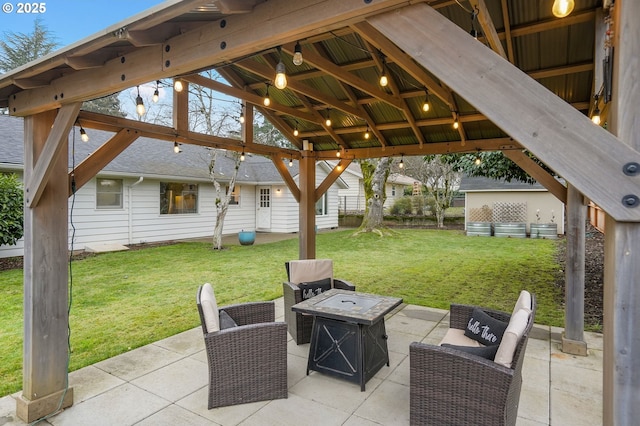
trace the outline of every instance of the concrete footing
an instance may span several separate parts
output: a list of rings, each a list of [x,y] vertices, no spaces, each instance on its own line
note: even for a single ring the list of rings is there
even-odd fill
[[[68,388],[34,400],[30,400],[21,395],[16,399],[16,416],[23,421],[27,423],[31,423],[46,416],[73,405],[73,388]]]
[[[583,341],[572,340],[565,337],[564,332],[562,335],[562,351],[569,354],[581,356],[588,356],[587,346],[587,342]]]

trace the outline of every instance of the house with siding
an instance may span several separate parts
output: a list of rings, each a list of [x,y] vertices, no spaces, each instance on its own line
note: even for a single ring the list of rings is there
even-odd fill
[[[125,245],[212,236],[216,217],[215,201],[216,192],[209,176],[208,166],[213,152],[206,147],[194,145],[179,145],[180,153],[174,152],[174,143],[140,137],[126,149],[69,199],[69,249],[80,250],[111,244]],[[223,234],[233,234],[243,230],[255,230],[259,232],[294,233],[299,231],[299,205],[270,159],[250,153],[240,167],[232,199],[225,220]],[[24,164],[23,143],[23,122],[21,118],[0,115],[0,173],[16,173],[21,178]],[[347,188],[346,182],[339,178],[316,204],[316,224],[319,230],[338,227],[338,191]],[[108,131],[89,130],[89,142],[82,142],[78,134],[70,136],[69,165],[70,171],[112,136]],[[224,189],[233,172],[234,160],[221,151],[216,161],[215,176]],[[0,257],[22,256],[24,246],[21,239],[16,246],[0,245]],[[316,162],[316,187],[331,172],[332,166],[325,161]],[[294,161],[290,170],[294,180],[298,181],[298,163]]]

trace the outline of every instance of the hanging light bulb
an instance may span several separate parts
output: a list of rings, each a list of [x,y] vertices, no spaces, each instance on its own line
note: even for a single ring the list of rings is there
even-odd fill
[[[370,138],[370,134],[369,127],[368,124],[366,130],[364,134],[364,139],[367,140]]]
[[[239,121],[241,124],[245,123],[245,118],[243,113],[241,112],[240,114]]]
[[[287,85],[287,82],[286,71],[284,63],[280,60],[276,67],[276,74],[274,82],[274,85],[279,89],[285,89]]]
[[[594,97],[595,108],[591,117],[591,121],[596,125],[600,125],[601,121],[600,111],[598,106],[598,102],[599,98],[598,94],[595,94]]]
[[[175,143],[174,141],[174,146],[173,148],[175,154],[176,152],[176,154],[181,152],[180,146],[179,145],[177,141]]]
[[[159,85],[160,81],[157,80],[156,82],[156,86],[155,90],[153,94],[152,101],[155,103],[157,103],[159,99]]]
[[[330,109],[327,109],[327,113],[325,123],[326,126],[329,127],[333,124],[332,123],[330,115]]]
[[[299,131],[297,127],[297,125],[294,129],[293,134],[296,138],[299,135]]]
[[[427,89],[425,87],[425,99],[422,106],[422,110],[427,113],[430,109],[429,97],[429,93]]]
[[[86,132],[82,126],[80,126],[80,134],[82,142],[87,142],[89,141],[89,137]]]
[[[289,167],[292,167],[293,165],[293,160],[291,156],[289,163]]]
[[[381,76],[379,82],[380,86],[385,87],[388,85],[388,78],[386,75],[385,63],[383,61],[383,66]]]
[[[555,0],[552,7],[552,12],[555,17],[562,18],[568,16],[573,10],[575,6],[575,0]]]
[[[453,124],[453,129],[457,129],[456,130],[459,128],[459,124],[458,115],[459,114],[455,113],[455,116]]]
[[[399,161],[398,167],[401,169],[405,168],[404,167],[403,154],[401,157],[400,163]]]
[[[339,158],[341,157],[341,153],[338,149],[338,151],[336,151],[336,157]]]
[[[269,106],[271,102],[269,94],[269,88],[270,86],[267,82],[266,87],[266,94],[264,100],[263,98],[263,103],[265,106]]]
[[[478,38],[478,32],[475,27],[475,23],[478,12],[477,8],[476,10],[472,11],[471,16],[471,27],[470,34],[473,38],[477,40]]]
[[[177,80],[174,81],[174,90],[177,92],[182,92],[182,91],[184,87],[182,81],[177,79]]]
[[[245,161],[245,153],[243,148],[243,152],[242,150],[240,157],[240,161]]]
[[[144,115],[146,111],[143,101],[142,97],[140,96],[139,87],[138,85],[137,87],[136,107],[136,111],[139,116],[140,116]]]
[[[475,157],[474,164],[478,166],[480,165],[482,161],[479,155],[479,154]]]
[[[301,48],[299,41],[297,41],[294,49],[293,62],[294,65],[299,66],[303,63],[303,58]]]

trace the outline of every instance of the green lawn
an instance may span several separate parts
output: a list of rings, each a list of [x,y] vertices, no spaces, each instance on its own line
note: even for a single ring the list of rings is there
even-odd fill
[[[270,300],[282,296],[282,281],[286,279],[284,262],[298,257],[298,240],[294,239],[275,243],[250,246],[232,246],[220,252],[211,250],[211,243],[186,243],[126,252],[108,253],[73,262],[73,302],[70,315],[72,355],[70,369],[74,370],[199,325],[195,296],[198,284],[209,282],[214,285],[219,305],[256,300]],[[447,309],[451,302],[475,304],[510,311],[521,289],[527,289],[536,294],[538,302],[537,323],[563,326],[564,311],[559,302],[562,289],[553,285],[560,270],[555,258],[558,241],[544,240],[467,237],[460,231],[398,230],[393,237],[380,238],[374,235],[353,236],[350,230],[317,235],[317,258],[334,258],[334,276],[353,282],[359,291],[402,297],[408,303]],[[21,390],[23,277],[21,270],[0,272],[0,396]]]

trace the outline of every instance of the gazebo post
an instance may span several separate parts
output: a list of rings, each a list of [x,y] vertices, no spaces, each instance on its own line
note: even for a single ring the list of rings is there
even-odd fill
[[[604,325],[604,337],[603,394],[604,402],[603,425],[635,425],[640,415],[640,338],[637,328],[640,323],[640,288],[637,283],[640,276],[640,223],[616,221],[607,213],[605,221]],[[615,49],[612,99],[607,128],[621,140],[636,150],[640,150],[640,101],[640,87],[637,82],[638,60],[640,56],[640,25],[637,19],[640,14],[640,2],[629,0],[615,2],[613,18],[615,39],[613,45]],[[637,173],[637,158],[621,158],[621,172]],[[629,202],[633,195],[640,198],[640,192],[624,197],[621,203]],[[634,174],[635,178],[640,188],[640,175]],[[631,208],[640,209],[637,202]]]
[[[73,390],[68,387],[68,276],[67,261],[68,245],[68,133],[77,115],[80,105],[76,104],[57,113],[53,110],[25,117],[25,154],[24,169],[25,191],[24,232],[24,336],[23,359],[23,391],[16,401],[16,416],[28,423],[73,404]],[[34,199],[36,193],[42,194]]]
[[[584,339],[584,300],[585,278],[585,238],[586,206],[584,202],[584,197],[573,185],[567,184],[567,202],[566,207],[567,215],[565,283],[565,299],[566,303],[565,314],[565,330],[562,336],[562,352],[583,356],[587,356],[587,345]]]
[[[300,190],[299,217],[299,259],[314,259],[316,255],[315,244],[316,240],[315,229],[315,181],[316,177],[315,168],[315,158],[312,145],[306,139],[303,143],[303,150],[301,151],[300,168],[300,178],[299,182]]]

